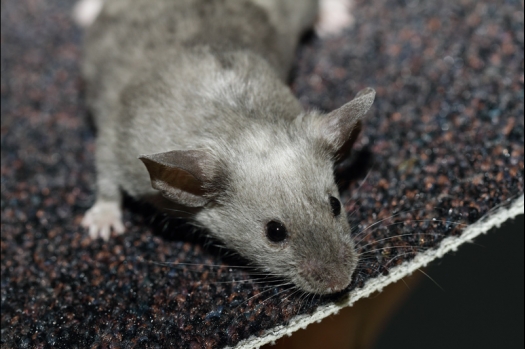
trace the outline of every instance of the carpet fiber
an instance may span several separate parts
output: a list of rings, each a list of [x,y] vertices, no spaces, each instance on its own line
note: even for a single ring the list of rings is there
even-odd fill
[[[9,0],[1,1],[1,222],[1,348],[85,348],[89,347],[200,348],[260,345],[334,312],[336,308],[380,288],[504,220],[523,211],[524,142],[523,3],[519,1],[359,1],[355,7],[356,26],[336,37],[327,39],[309,38],[299,49],[291,87],[305,107],[329,111],[349,101],[362,87],[371,86],[377,90],[377,98],[366,121],[352,159],[337,169],[346,208],[362,258],[348,292],[328,297],[307,297],[256,278],[232,260],[192,235],[184,222],[169,220],[145,205],[126,199],[124,215],[127,233],[106,243],[90,240],[79,224],[84,212],[94,203],[94,133],[87,118],[79,73],[82,33],[70,20],[71,1]]]

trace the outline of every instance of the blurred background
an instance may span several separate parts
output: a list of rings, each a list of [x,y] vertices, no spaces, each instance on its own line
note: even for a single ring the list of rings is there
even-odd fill
[[[392,316],[378,338],[374,349],[393,348],[423,348],[427,349],[440,348],[452,349],[457,348],[524,348],[524,215],[520,216],[514,220],[508,221],[499,228],[476,238],[473,243],[462,244],[456,252],[452,252],[433,262],[425,271],[442,289],[424,275],[417,286],[411,286],[413,292]]]

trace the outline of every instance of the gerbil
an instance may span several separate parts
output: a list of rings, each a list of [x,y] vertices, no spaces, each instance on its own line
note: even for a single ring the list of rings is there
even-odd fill
[[[87,32],[83,72],[87,85],[87,99],[98,129],[96,148],[97,200],[81,222],[93,237],[109,238],[110,230],[121,233],[125,230],[121,220],[121,189],[134,197],[147,199],[164,209],[171,205],[181,205],[194,210],[192,219],[216,238],[269,273],[281,277],[307,292],[325,294],[342,290],[349,285],[358,258],[334,180],[333,168],[337,153],[349,143],[350,134],[373,103],[375,92],[369,88],[361,91],[355,99],[327,115],[304,111],[285,83],[300,35],[315,22],[318,5],[316,0],[225,0],[217,1],[195,0],[114,0],[106,2],[99,16]]]

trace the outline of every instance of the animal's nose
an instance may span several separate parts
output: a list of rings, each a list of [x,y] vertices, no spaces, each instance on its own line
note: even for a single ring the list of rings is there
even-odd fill
[[[335,292],[340,291],[347,287],[350,281],[350,273],[345,272],[345,270],[341,270],[336,266],[331,266],[314,259],[309,259],[311,260],[304,261],[301,266],[301,272],[302,276],[317,288],[326,292]]]
[[[332,290],[333,292],[337,292],[342,290],[348,286],[347,281],[341,282],[341,280],[339,279],[333,279],[328,281],[328,288]]]

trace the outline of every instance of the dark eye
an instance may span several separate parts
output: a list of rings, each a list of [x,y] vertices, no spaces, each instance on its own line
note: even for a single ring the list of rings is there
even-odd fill
[[[338,216],[340,215],[341,211],[341,205],[340,201],[336,198],[332,196],[331,195],[329,199],[333,215],[337,217]]]
[[[271,221],[267,223],[266,228],[266,233],[269,240],[273,242],[281,242],[286,239],[288,235],[287,231],[285,227],[282,223],[275,221]]]

